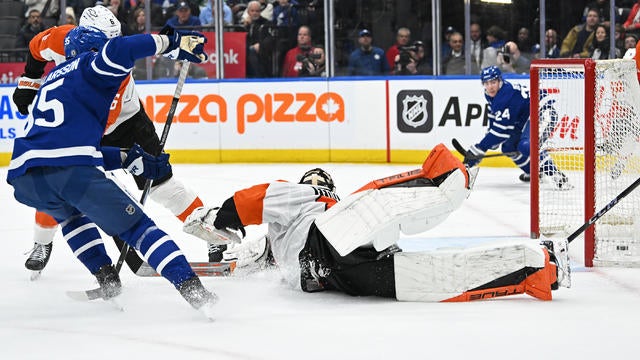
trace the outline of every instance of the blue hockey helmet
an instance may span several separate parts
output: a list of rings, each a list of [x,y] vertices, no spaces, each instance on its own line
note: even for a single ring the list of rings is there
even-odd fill
[[[96,28],[79,26],[71,30],[66,36],[64,40],[65,59],[71,59],[85,52],[94,50],[99,52],[108,40],[107,36],[102,32]]]
[[[335,192],[336,188],[334,183],[329,173],[320,168],[315,168],[306,172],[302,177],[299,182],[299,184],[305,184],[323,187],[328,189],[333,192]]]
[[[502,82],[502,73],[498,66],[492,65],[494,66],[489,66],[481,70],[481,82],[484,83],[491,80],[498,79]]]

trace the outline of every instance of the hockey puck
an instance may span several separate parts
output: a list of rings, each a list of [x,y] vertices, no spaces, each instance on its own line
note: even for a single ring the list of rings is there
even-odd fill
[[[628,246],[626,245],[617,245],[616,248],[616,250],[622,251],[626,251],[628,250]]]

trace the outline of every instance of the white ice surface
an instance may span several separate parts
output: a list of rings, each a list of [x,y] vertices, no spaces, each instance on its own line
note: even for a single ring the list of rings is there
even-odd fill
[[[191,309],[167,281],[161,278],[139,278],[125,267],[121,274],[124,286],[120,301],[125,308],[122,313],[106,302],[80,303],[67,297],[64,291],[95,288],[94,277],[74,258],[58,231],[51,260],[39,280],[31,282],[23,264],[32,242],[33,210],[19,204],[13,199],[11,187],[3,181],[0,187],[0,239],[2,246],[0,253],[0,359],[401,359],[636,359],[640,358],[640,269],[583,268],[581,256],[581,239],[572,242],[573,288],[554,291],[554,301],[543,302],[524,295],[469,303],[404,303],[378,298],[357,298],[335,293],[306,294],[287,288],[275,271],[258,273],[243,277],[203,278],[204,284],[220,296],[216,320],[208,323],[200,313]],[[529,186],[517,181],[518,169],[484,169],[480,171],[475,190],[462,208],[436,229],[401,241],[404,250],[417,250],[440,246],[461,245],[493,239],[523,239],[529,234]],[[218,204],[242,187],[277,179],[297,181],[304,171],[319,164],[276,164],[242,165],[175,165],[174,171],[179,179],[196,189],[207,204]],[[370,180],[412,169],[419,165],[320,164],[333,175],[340,195],[344,196]],[[206,260],[205,243],[181,232],[181,224],[164,209],[149,201],[148,212],[164,230],[168,231],[192,261]],[[118,254],[110,239],[104,239],[114,262]],[[0,178],[6,178],[6,168],[0,168]],[[133,182],[123,178],[130,188]],[[250,229],[250,236],[259,230]]]

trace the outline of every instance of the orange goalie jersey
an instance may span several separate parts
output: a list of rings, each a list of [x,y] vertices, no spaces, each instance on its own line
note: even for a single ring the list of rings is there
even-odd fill
[[[61,26],[53,27],[37,34],[31,41],[29,45],[30,52],[34,59],[41,62],[47,62],[54,61],[56,65],[66,61],[64,53],[64,39],[69,31],[76,26],[70,25],[63,25]],[[105,131],[105,135],[110,133],[120,124],[130,118],[140,110],[140,103],[132,77],[129,75],[122,83],[112,103]]]

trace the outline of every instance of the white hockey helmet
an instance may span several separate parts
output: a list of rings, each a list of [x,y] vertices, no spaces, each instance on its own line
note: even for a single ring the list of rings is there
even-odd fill
[[[98,5],[86,8],[83,12],[79,20],[79,26],[92,27],[101,31],[110,39],[116,37],[121,36],[121,24],[112,12],[107,8],[101,5]]]

